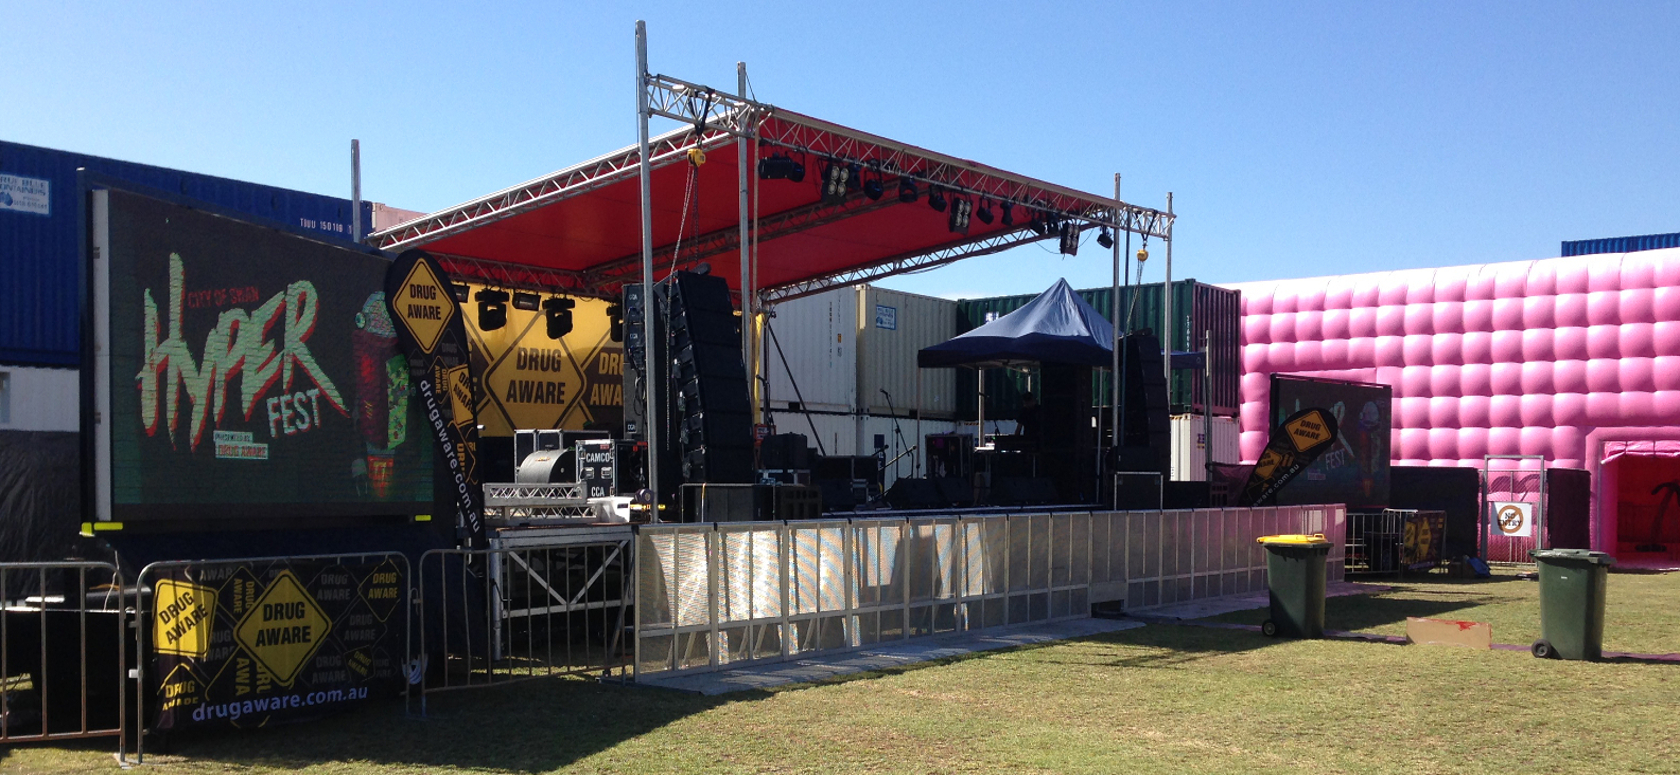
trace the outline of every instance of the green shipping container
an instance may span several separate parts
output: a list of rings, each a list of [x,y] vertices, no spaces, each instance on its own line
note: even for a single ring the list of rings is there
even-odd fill
[[[1173,282],[1173,351],[1202,351],[1204,332],[1212,333],[1211,367],[1213,379],[1211,402],[1205,396],[1201,370],[1179,369],[1173,375],[1169,395],[1172,414],[1202,413],[1209,404],[1215,416],[1235,416],[1239,409],[1240,349],[1240,292],[1187,279]],[[1020,407],[1020,394],[1038,383],[1036,370],[1008,371],[994,369],[986,370],[987,420],[1012,419]],[[1129,318],[1125,331],[1162,331],[1163,282],[1121,289],[1121,318]],[[957,334],[963,333],[1022,307],[1037,295],[1021,295],[958,300]],[[977,417],[976,372],[970,369],[957,369],[956,399],[959,416],[971,420]],[[1110,314],[1112,288],[1104,287],[1076,291],[1107,319]],[[1093,403],[1107,407],[1111,393],[1108,370],[1096,370],[1093,375]]]

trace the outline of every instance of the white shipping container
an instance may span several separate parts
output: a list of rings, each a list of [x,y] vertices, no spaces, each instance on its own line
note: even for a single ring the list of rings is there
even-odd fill
[[[917,369],[916,360],[919,349],[941,343],[955,336],[957,305],[955,301],[868,286],[859,286],[857,318],[860,325],[857,352],[857,396],[860,408],[868,413],[886,415],[892,410],[902,415],[919,406],[925,416],[951,418],[956,412],[955,369]],[[922,394],[917,398],[918,375]]]
[[[771,406],[784,409],[802,397],[805,408],[816,411],[850,413],[857,411],[857,288],[845,287],[776,305],[770,324],[774,339],[765,334],[767,354],[765,363]]]
[[[1203,414],[1182,414],[1171,416],[1172,446],[1170,479],[1174,481],[1207,481],[1206,467],[1208,446]],[[1239,440],[1240,433],[1237,418],[1215,416],[1212,420],[1213,461],[1219,463],[1240,463]]]

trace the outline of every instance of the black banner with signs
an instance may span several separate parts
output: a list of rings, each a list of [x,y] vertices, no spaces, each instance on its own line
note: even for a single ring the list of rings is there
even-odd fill
[[[254,728],[277,722],[311,719],[373,699],[398,695],[402,689],[408,611],[403,603],[407,586],[406,565],[400,555],[347,558],[285,559],[262,563],[210,563],[169,569],[154,581],[152,614],[144,621],[154,658],[155,730],[195,727]]]
[[[1271,439],[1259,458],[1243,490],[1241,503],[1246,506],[1263,506],[1271,503],[1279,491],[1298,475],[1335,442],[1338,430],[1335,418],[1324,409],[1310,408],[1296,413],[1274,428]]]
[[[433,258],[421,250],[409,250],[400,255],[390,267],[385,280],[386,298],[419,395],[419,406],[447,469],[442,484],[452,495],[457,526],[463,528],[473,543],[481,545],[484,537],[482,495],[477,467],[478,432],[475,409],[477,380],[471,372],[463,310],[452,294],[447,275]],[[506,292],[500,292],[500,300],[483,304],[506,320]]]

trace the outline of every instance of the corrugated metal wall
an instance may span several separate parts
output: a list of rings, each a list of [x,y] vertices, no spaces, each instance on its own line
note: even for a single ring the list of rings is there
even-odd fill
[[[802,399],[807,409],[834,412],[850,412],[856,409],[857,389],[858,289],[846,287],[784,303],[776,307],[769,328],[775,339],[767,342],[769,353],[766,363],[771,404],[779,409]]]
[[[857,392],[860,409],[868,413],[884,414],[889,412],[889,402],[882,391],[890,392],[892,408],[902,415],[917,406],[917,354],[920,349],[946,341],[957,334],[957,305],[955,301],[860,285],[858,320],[860,325],[858,353]],[[919,404],[925,416],[952,418],[957,410],[956,376],[950,368],[921,370],[921,398]]]
[[[77,199],[77,168],[81,168],[328,236],[347,238],[351,235],[351,201],[227,179],[15,143],[0,141],[0,363],[47,366],[78,366],[80,362],[80,209]],[[44,180],[48,191],[43,201],[3,193],[12,186],[38,186]],[[363,224],[372,223],[372,203],[363,203]]]
[[[1680,247],[1680,233],[1658,234],[1569,241],[1561,242],[1561,256],[1566,257],[1583,255],[1632,252]]]
[[[1214,392],[1212,404],[1214,415],[1234,415],[1239,411],[1240,359],[1240,292],[1190,280],[1174,281],[1174,311],[1173,351],[1201,351],[1203,331],[1212,331]],[[1154,283],[1121,290],[1121,318],[1130,320],[1127,330],[1162,329],[1163,283]],[[987,418],[1013,417],[1030,379],[1037,382],[1028,371],[987,370]],[[957,333],[962,333],[1022,307],[1037,295],[959,300]],[[1201,412],[1206,404],[1200,371],[1181,370],[1174,375],[1170,396],[1174,413]],[[959,415],[966,418],[976,416],[975,374],[971,369],[957,369]],[[1078,294],[1106,318],[1110,316],[1111,288],[1077,290]],[[1093,401],[1106,407],[1111,390],[1106,369],[1093,374]]]

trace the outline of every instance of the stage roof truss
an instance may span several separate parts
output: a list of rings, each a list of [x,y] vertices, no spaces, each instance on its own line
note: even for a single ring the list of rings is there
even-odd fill
[[[434,253],[444,270],[454,278],[475,280],[499,288],[531,291],[544,294],[556,294],[588,297],[615,298],[611,290],[594,284],[584,273],[445,253]]]
[[[910,177],[925,185],[938,185],[954,193],[1002,202],[1006,201],[1101,226],[1167,240],[1170,236],[1173,214],[1152,209],[1102,198],[844,127],[743,97],[663,75],[649,75],[645,84],[653,114],[717,132],[755,138],[762,144],[784,148],[810,156],[856,163],[884,174]]]
[[[916,251],[889,258],[869,266],[809,279],[761,291],[760,298],[767,304],[789,301],[835,288],[871,282],[885,277],[922,271],[964,259],[996,253],[1015,247],[1055,238],[1054,233],[1041,236],[1029,229],[992,235],[979,240],[966,240],[942,246],[931,251]]]
[[[377,248],[395,251],[430,242],[523,213],[618,182],[635,178],[639,171],[639,155],[635,145],[625,149],[590,160],[557,172],[371,235],[368,240]],[[687,162],[687,151],[697,145],[693,128],[681,128],[650,139],[650,160],[655,168]],[[709,130],[699,141],[699,148],[710,150],[734,141],[733,134]]]

